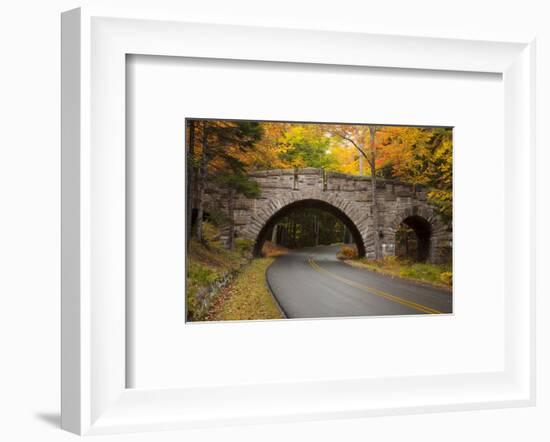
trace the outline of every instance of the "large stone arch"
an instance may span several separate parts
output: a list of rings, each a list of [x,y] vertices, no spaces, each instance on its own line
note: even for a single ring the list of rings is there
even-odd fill
[[[451,236],[446,225],[435,211],[435,209],[427,204],[418,204],[403,208],[397,211],[383,229],[384,237],[384,243],[388,245],[389,254],[393,254],[395,250],[395,237],[400,225],[407,220],[418,218],[425,221],[429,227],[429,250],[427,254],[427,261],[433,263],[437,263],[444,260],[444,250],[450,240]]]
[[[298,192],[289,192],[284,196],[271,200],[255,211],[251,218],[249,225],[243,232],[243,236],[255,241],[256,246],[259,247],[258,241],[263,241],[266,227],[276,218],[285,212],[285,208],[289,208],[299,203],[308,201],[312,202],[311,208],[315,206],[315,202],[319,203],[320,208],[328,209],[333,208],[332,213],[344,222],[352,234],[357,245],[360,255],[364,256],[367,239],[368,228],[367,224],[369,216],[367,207],[357,202],[343,200],[333,193],[315,189],[311,189]]]
[[[428,262],[446,262],[450,259],[452,234],[451,228],[440,219],[435,208],[428,202],[425,188],[392,180],[377,179],[378,224],[375,229],[373,221],[372,180],[368,177],[349,175],[310,168],[303,169],[281,169],[253,172],[248,176],[258,184],[261,193],[259,197],[249,198],[239,194],[234,201],[233,208],[234,232],[236,236],[255,241],[267,222],[284,207],[297,202],[310,199],[321,201],[342,212],[358,230],[368,258],[375,258],[375,234],[380,236],[383,255],[393,255],[395,251],[395,234],[400,224],[409,217],[414,216],[424,219],[429,225],[431,242]],[[228,190],[212,184],[205,190],[204,203],[205,210],[229,214],[229,197]],[[224,227],[221,232],[220,241],[228,241],[229,229]]]

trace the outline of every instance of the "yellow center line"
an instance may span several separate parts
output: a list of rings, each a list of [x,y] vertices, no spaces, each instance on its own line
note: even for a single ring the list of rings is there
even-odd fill
[[[309,258],[308,263],[313,269],[322,274],[324,274],[340,281],[347,285],[357,288],[361,290],[375,295],[395,302],[415,309],[424,313],[433,314],[440,314],[441,312],[435,309],[419,304],[385,292],[345,278],[333,273],[321,267],[311,258]]]

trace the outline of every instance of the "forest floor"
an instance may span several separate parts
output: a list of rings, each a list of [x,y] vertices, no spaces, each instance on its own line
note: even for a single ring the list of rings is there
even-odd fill
[[[220,321],[225,320],[241,320],[282,319],[284,316],[273,296],[268,289],[265,276],[267,269],[277,257],[287,253],[288,249],[278,246],[266,241],[262,249],[263,258],[253,259],[243,271],[238,274],[234,281],[221,291],[209,311],[206,320]]]
[[[252,242],[237,238],[234,250],[227,250],[220,241],[220,230],[206,221],[203,225],[204,242],[191,239],[187,261],[186,298],[188,320],[230,320],[253,319],[272,319],[281,317],[281,313],[266,285],[264,273],[276,256],[286,253],[286,249],[266,243],[263,249],[264,258],[252,259]],[[208,300],[206,304],[200,301],[206,295]]]
[[[275,258],[270,257],[254,259],[235,279],[230,285],[223,289],[216,299],[205,320],[221,321],[224,320],[243,320],[282,319],[283,316],[276,302],[266,286],[265,272]]]
[[[197,299],[217,287],[223,286],[223,282],[229,281],[249,262],[251,245],[245,242],[237,242],[234,251],[227,250],[220,241],[219,229],[206,221],[203,225],[204,242],[200,242],[194,239],[190,242],[187,261],[186,290],[187,315],[189,320],[203,320],[208,311],[208,307]]]

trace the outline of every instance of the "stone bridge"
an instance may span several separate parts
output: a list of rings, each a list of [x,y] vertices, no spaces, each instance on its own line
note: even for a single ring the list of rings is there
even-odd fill
[[[378,226],[374,226],[373,220],[372,183],[370,177],[357,176],[325,171],[313,168],[303,169],[283,169],[255,172],[249,175],[260,186],[261,194],[258,198],[247,198],[241,195],[236,197],[234,204],[235,236],[255,240],[255,253],[258,255],[264,242],[269,236],[275,224],[290,212],[305,207],[315,207],[330,212],[344,223],[350,232],[361,256],[374,257],[374,235],[378,234],[383,255],[395,255],[395,238],[397,229],[403,223],[412,228],[417,236],[419,250],[423,260],[435,263],[449,259],[451,247],[452,233],[449,227],[444,224],[427,200],[425,190],[416,186],[378,178],[376,193],[379,218]],[[205,210],[220,210],[227,213],[228,204],[227,193],[222,189],[212,187],[205,190]]]

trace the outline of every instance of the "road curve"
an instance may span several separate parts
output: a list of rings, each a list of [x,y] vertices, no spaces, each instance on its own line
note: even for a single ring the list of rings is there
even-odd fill
[[[282,309],[288,318],[307,318],[430,314],[452,313],[452,296],[450,291],[436,288],[383,275],[363,269],[354,268],[336,259],[337,246],[320,246],[295,250],[277,258],[267,271],[266,277],[269,286]]]

